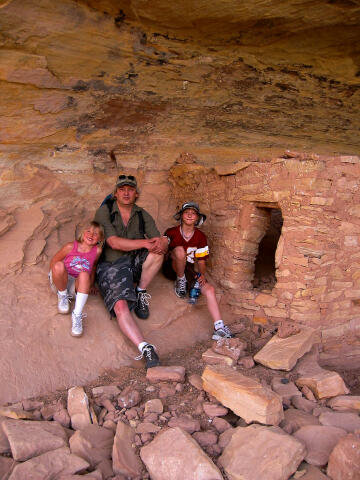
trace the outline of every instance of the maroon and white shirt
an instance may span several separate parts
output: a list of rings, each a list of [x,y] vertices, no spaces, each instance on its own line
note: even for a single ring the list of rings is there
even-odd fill
[[[194,263],[195,259],[206,259],[209,255],[209,248],[207,244],[207,239],[204,233],[195,227],[195,230],[193,235],[187,242],[182,235],[180,229],[180,225],[179,226],[173,227],[166,230],[164,235],[170,239],[169,250],[171,250],[178,246],[182,246],[186,252],[187,258],[188,263]]]

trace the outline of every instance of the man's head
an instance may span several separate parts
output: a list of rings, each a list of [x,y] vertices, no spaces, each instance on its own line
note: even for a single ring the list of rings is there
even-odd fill
[[[174,215],[174,217],[177,221],[181,221],[183,216],[184,212],[193,212],[196,214],[197,218],[195,225],[199,226],[203,224],[206,219],[206,215],[200,212],[200,210],[199,205],[195,202],[185,202],[181,207],[179,211]]]
[[[115,198],[120,205],[132,205],[136,200],[138,196],[138,191],[136,178],[131,175],[119,175],[115,186],[114,195]]]

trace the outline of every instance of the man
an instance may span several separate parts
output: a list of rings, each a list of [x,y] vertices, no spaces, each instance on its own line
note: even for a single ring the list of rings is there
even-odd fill
[[[145,358],[147,369],[159,365],[159,359],[154,346],[145,341],[141,332],[130,312],[133,308],[138,318],[145,319],[149,317],[149,302],[150,296],[145,290],[162,265],[164,254],[167,250],[168,241],[166,237],[161,237],[153,219],[145,210],[137,206],[135,202],[139,195],[136,178],[131,175],[120,175],[117,180],[112,199],[100,206],[95,215],[95,220],[103,226],[106,240],[103,257],[98,264],[97,271],[98,284],[106,306],[110,313],[115,315],[120,329],[139,349],[140,355],[137,359]],[[136,290],[133,283],[137,283]]]
[[[175,280],[175,294],[180,298],[185,298],[187,291],[187,284],[193,285],[195,281],[195,264],[196,269],[199,274],[198,280],[202,294],[206,296],[208,309],[214,323],[214,331],[211,339],[216,340],[233,337],[229,328],[223,322],[216,297],[215,288],[205,279],[206,267],[206,261],[209,256],[209,251],[206,235],[197,228],[206,220],[206,215],[201,213],[198,204],[194,202],[185,202],[179,211],[175,214],[174,218],[180,222],[180,225],[167,229],[165,233],[169,240],[169,254],[167,259],[164,263],[163,272],[169,278]]]

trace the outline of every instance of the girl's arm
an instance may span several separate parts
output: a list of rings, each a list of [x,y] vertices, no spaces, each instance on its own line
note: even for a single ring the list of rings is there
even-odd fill
[[[50,269],[52,270],[55,264],[60,261],[63,261],[67,254],[69,254],[73,248],[74,242],[70,242],[66,244],[52,257],[52,258],[50,262]]]

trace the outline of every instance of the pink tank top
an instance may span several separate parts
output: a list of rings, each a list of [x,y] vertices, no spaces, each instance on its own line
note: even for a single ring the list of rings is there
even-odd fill
[[[73,250],[65,257],[64,261],[65,267],[68,273],[73,277],[77,278],[80,272],[87,272],[90,274],[92,270],[97,254],[97,246],[95,246],[88,252],[78,252],[78,242],[74,241]]]

